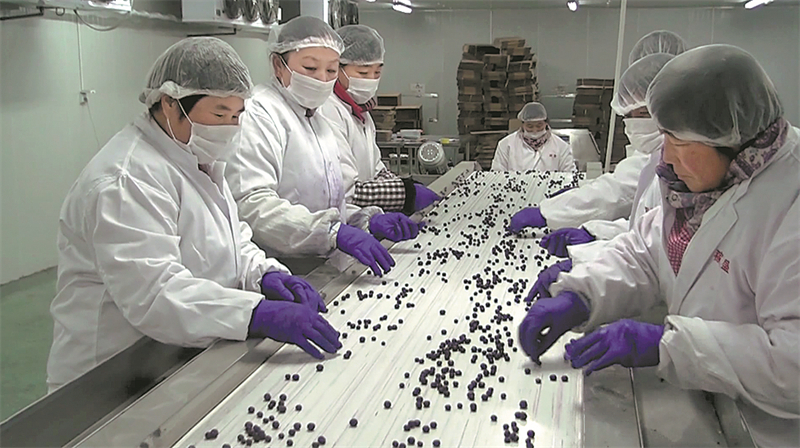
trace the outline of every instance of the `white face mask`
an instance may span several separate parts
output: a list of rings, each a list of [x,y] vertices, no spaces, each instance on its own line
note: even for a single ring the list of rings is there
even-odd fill
[[[316,109],[324,104],[332,93],[336,79],[327,82],[323,82],[311,77],[292,71],[285,62],[282,57],[281,60],[290,73],[289,87],[284,87],[291,96],[298,104],[307,109]]]
[[[352,78],[345,74],[349,81],[349,86],[346,91],[357,104],[364,104],[366,103],[375,96],[379,87],[380,79],[374,79]]]
[[[547,133],[547,129],[545,129],[539,132],[528,132],[523,130],[523,135],[525,138],[534,139],[538,139],[542,137]]]
[[[184,114],[191,125],[191,135],[188,143],[184,144],[176,139],[172,130],[169,118],[167,118],[167,123],[174,141],[179,145],[197,157],[199,164],[208,165],[216,161],[225,160],[229,154],[233,152],[236,147],[235,143],[242,127],[238,125],[217,125],[211,126],[192,122],[184,110]],[[184,107],[178,102],[182,112]]]
[[[632,145],[635,150],[645,154],[650,154],[660,149],[663,145],[663,136],[660,132],[655,122],[652,118],[626,118],[622,121],[624,122],[625,132]]]

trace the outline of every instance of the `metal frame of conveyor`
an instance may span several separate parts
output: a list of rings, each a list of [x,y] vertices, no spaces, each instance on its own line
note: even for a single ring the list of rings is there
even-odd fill
[[[271,340],[238,342],[219,341],[203,351],[169,346],[145,338],[74,382],[32,404],[0,425],[0,445],[7,447],[17,446],[46,447],[57,446],[82,447],[135,446],[143,448],[171,447],[258,369],[282,344]],[[681,390],[659,380],[652,369],[628,369],[617,367],[600,371],[584,379],[584,446],[640,447],[645,446],[755,446],[734,402],[724,397]],[[366,270],[364,266],[355,263],[342,272],[325,263],[304,277],[330,302]],[[475,162],[463,162],[430,184],[430,188],[444,196],[450,193],[461,181],[480,168]]]

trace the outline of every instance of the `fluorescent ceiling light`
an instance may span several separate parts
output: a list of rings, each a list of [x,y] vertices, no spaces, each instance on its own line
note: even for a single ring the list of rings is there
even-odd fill
[[[365,0],[368,2],[372,3],[376,2],[376,0]]]
[[[393,3],[397,3],[410,7],[412,7],[411,1],[409,0],[394,0]]]
[[[393,3],[392,8],[394,10],[403,13],[407,14],[411,14],[413,10],[412,9],[412,8],[406,5],[399,3]]]
[[[774,0],[751,0],[744,4],[746,9],[753,9],[760,6],[765,5],[772,2]]]
[[[570,11],[574,12],[577,11],[578,7],[578,5],[577,1],[571,0],[567,2],[567,5]],[[754,1],[765,1],[763,0],[751,0]]]

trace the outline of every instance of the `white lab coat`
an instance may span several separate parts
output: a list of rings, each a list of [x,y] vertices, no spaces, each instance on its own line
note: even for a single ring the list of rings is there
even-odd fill
[[[601,176],[576,189],[571,190],[554,197],[543,200],[540,205],[540,211],[551,229],[586,226],[587,230],[600,239],[610,239],[620,233],[626,232],[629,228],[627,220],[631,215],[633,202],[642,169],[647,165],[650,155],[636,151],[618,163],[614,171]]]
[[[600,219],[587,222],[582,225],[598,239],[593,242],[585,244],[568,246],[567,249],[570,257],[575,263],[591,261],[600,251],[604,250],[605,245],[616,236],[630,230],[636,220],[652,209],[661,205],[660,182],[656,174],[656,169],[661,159],[661,152],[658,151],[648,156],[647,163],[640,173],[636,190],[631,206],[631,213],[629,218],[620,218],[613,221],[607,221]],[[628,181],[624,176],[615,179],[610,177],[604,179],[605,175],[598,178],[605,186],[621,185]],[[599,192],[590,185],[586,185],[577,190],[586,192],[589,197]],[[632,156],[640,160],[642,154]]]
[[[377,174],[386,168],[381,159],[381,153],[376,141],[376,128],[373,120],[369,112],[364,112],[365,122],[360,122],[352,113],[352,108],[333,94],[318,112],[330,121],[334,128],[339,131],[348,144],[339,147],[345,197],[350,213],[358,207],[351,205],[355,189],[356,182],[368,182],[373,180]]]
[[[494,171],[553,171],[570,172],[576,170],[571,146],[554,133],[539,151],[535,151],[526,145],[519,136],[521,130],[517,130],[501,140],[497,146],[491,168]]]
[[[224,163],[212,163],[208,176],[198,168],[197,158],[179,146],[145,113],[113,137],[89,163],[68,193],[60,213],[58,239],[59,257],[57,294],[51,307],[54,323],[54,339],[47,366],[48,386],[51,391],[76,378],[146,336],[164,343],[182,346],[205,347],[218,338],[244,341],[253,310],[262,298],[259,281],[267,271],[289,271],[252,244],[249,225],[239,222],[235,203],[223,176]]]
[[[329,122],[318,111],[311,117],[306,117],[306,109],[292,100],[278,82],[257,86],[252,97],[247,101],[245,113],[241,116],[242,140],[239,151],[228,160],[226,176],[239,209],[240,217],[252,227],[254,235],[253,240],[271,256],[328,256],[335,247],[339,225],[347,218],[339,152],[340,145],[346,144],[336,135]]]
[[[757,443],[762,446],[797,446],[800,438],[800,268],[800,151],[797,128],[791,128],[786,144],[760,173],[725,192],[704,216],[702,224],[688,246],[678,276],[674,274],[666,256],[666,239],[675,219],[675,210],[666,202],[637,221],[633,230],[614,239],[592,263],[576,264],[570,273],[562,273],[550,289],[552,295],[564,290],[574,290],[590,303],[591,316],[584,329],[592,329],[602,324],[637,315],[663,299],[668,307],[665,331],[659,346],[658,374],[668,381],[683,388],[726,394],[736,399]]]

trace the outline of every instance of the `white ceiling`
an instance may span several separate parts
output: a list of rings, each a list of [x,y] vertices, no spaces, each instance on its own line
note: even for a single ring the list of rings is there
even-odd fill
[[[481,10],[541,8],[564,8],[567,0],[410,0],[415,9],[428,10]],[[686,8],[709,7],[737,7],[742,8],[746,0],[628,0],[628,8]],[[578,0],[581,7],[596,8],[612,8],[616,9],[620,7],[620,0]],[[378,0],[374,3],[370,3],[363,0],[359,0],[359,9],[366,11],[391,7],[391,0]],[[771,4],[764,7],[774,7],[782,5],[800,5],[800,0],[776,0]]]

